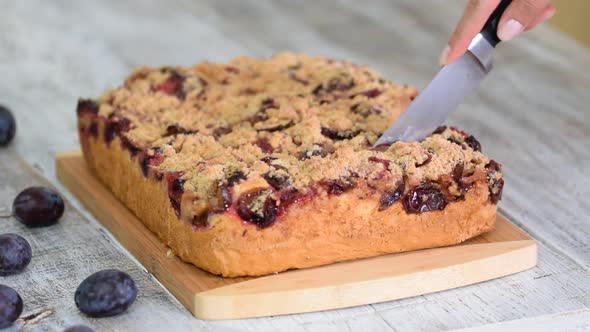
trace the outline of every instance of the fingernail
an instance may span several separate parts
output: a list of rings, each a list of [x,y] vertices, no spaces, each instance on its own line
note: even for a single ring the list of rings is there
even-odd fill
[[[544,13],[542,18],[540,22],[542,22],[546,21],[555,15],[556,11],[554,8],[550,10],[549,10]]]
[[[504,41],[508,41],[512,39],[522,32],[524,29],[523,25],[519,22],[513,19],[511,19],[506,22],[498,29],[497,34],[500,40]]]
[[[451,46],[447,45],[446,46],[443,50],[439,57],[439,64],[442,66],[446,64],[447,59],[450,52],[450,47]]]

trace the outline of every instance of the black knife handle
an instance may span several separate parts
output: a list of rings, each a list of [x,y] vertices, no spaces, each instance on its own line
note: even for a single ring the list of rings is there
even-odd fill
[[[500,42],[500,40],[497,35],[497,31],[501,16],[513,0],[502,0],[488,19],[484,26],[480,32],[485,39],[494,47]]]

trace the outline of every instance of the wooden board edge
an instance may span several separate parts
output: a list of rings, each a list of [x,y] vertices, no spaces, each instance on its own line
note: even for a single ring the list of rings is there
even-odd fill
[[[537,263],[537,246],[535,240],[525,240],[488,244],[473,244],[474,248],[496,247],[499,253],[483,258],[424,271],[418,271],[396,276],[376,275],[374,279],[319,287],[300,287],[308,276],[289,281],[289,274],[279,274],[260,278],[203,292],[196,295],[193,314],[199,319],[235,319],[318,311],[382,302],[431,293],[473,284],[505,276],[533,268]],[[292,272],[313,273],[329,273],[318,269],[314,272],[310,270],[300,270]],[[284,282],[293,283],[295,289],[285,291]],[[254,284],[255,291],[248,287]]]
[[[81,158],[83,157],[82,152],[80,149],[72,149],[74,150],[62,151],[55,154],[56,165],[62,160],[66,158],[75,158],[79,157]]]
[[[518,240],[524,241],[529,240],[536,241],[533,237],[514,223],[506,216],[499,211],[496,214],[497,218],[496,222],[496,226],[500,226],[500,222],[503,228],[504,232],[518,233],[520,237]],[[487,234],[483,234],[484,238]]]
[[[329,287],[320,287],[305,289],[297,288],[286,291],[282,290],[264,289],[254,293],[246,291],[257,279],[263,279],[265,284],[285,286],[283,279],[289,279],[300,274],[321,275],[324,270],[333,268],[337,265],[298,270],[249,280],[200,292],[183,281],[166,274],[165,266],[152,261],[159,259],[155,257],[140,259],[132,249],[126,247],[141,263],[149,271],[196,317],[206,319],[221,319],[244,318],[313,311],[338,308],[397,299],[458,287],[511,274],[535,266],[536,262],[536,243],[531,237],[504,217],[499,215],[499,222],[505,223],[512,232],[519,232],[524,240],[484,243],[476,243],[444,248],[428,249],[442,251],[469,246],[491,245],[496,247],[500,244],[517,243],[525,249],[534,247],[534,263],[531,257],[521,265],[503,273],[490,274],[480,277],[444,285],[440,282],[434,284],[438,286],[424,287],[405,293],[373,292],[379,296],[355,296],[354,289],[364,289],[368,291],[382,287],[390,288],[398,282],[407,282],[412,278],[421,277],[420,273],[408,273],[401,275],[391,274],[383,276],[376,275],[366,276],[364,280],[354,282],[330,284]],[[102,221],[104,217],[84,193],[74,174],[70,174],[73,169],[71,162],[82,157],[81,150],[73,150],[56,154],[56,176],[72,193],[113,235],[118,241],[122,242],[121,235],[112,230]],[[468,262],[458,265],[455,275],[482,260],[477,257]],[[382,256],[368,259],[382,260],[406,255],[414,255],[419,252],[410,252],[402,254]],[[436,273],[448,273],[444,267],[422,275],[434,277]],[[304,299],[309,297],[327,300],[306,305]],[[517,261],[508,255],[509,251],[502,253],[503,259]],[[365,260],[342,262],[336,264],[356,264]],[[281,302],[277,306],[277,298]],[[254,307],[251,303],[258,303]]]

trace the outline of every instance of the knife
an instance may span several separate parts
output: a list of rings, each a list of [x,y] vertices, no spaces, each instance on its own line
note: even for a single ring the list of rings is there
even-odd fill
[[[399,117],[381,136],[373,146],[390,144],[396,141],[418,141],[426,137],[442,124],[448,115],[457,108],[460,103],[471,93],[475,90],[480,83],[492,69],[492,52],[494,48],[500,41],[497,35],[497,27],[503,13],[512,0],[502,0],[489,18],[480,32],[471,42],[466,53],[450,64],[444,66],[428,85]]]

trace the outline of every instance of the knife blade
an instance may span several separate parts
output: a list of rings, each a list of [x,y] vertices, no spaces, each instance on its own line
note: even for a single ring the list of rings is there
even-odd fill
[[[494,48],[500,41],[496,33],[498,23],[503,12],[512,0],[503,0],[494,11],[480,32],[471,42],[466,53],[450,64],[443,67],[428,85],[399,117],[381,136],[376,142],[374,146],[392,143],[396,141],[419,141],[431,133],[444,122],[448,115],[456,109],[463,100],[475,90],[492,69],[492,52]]]

